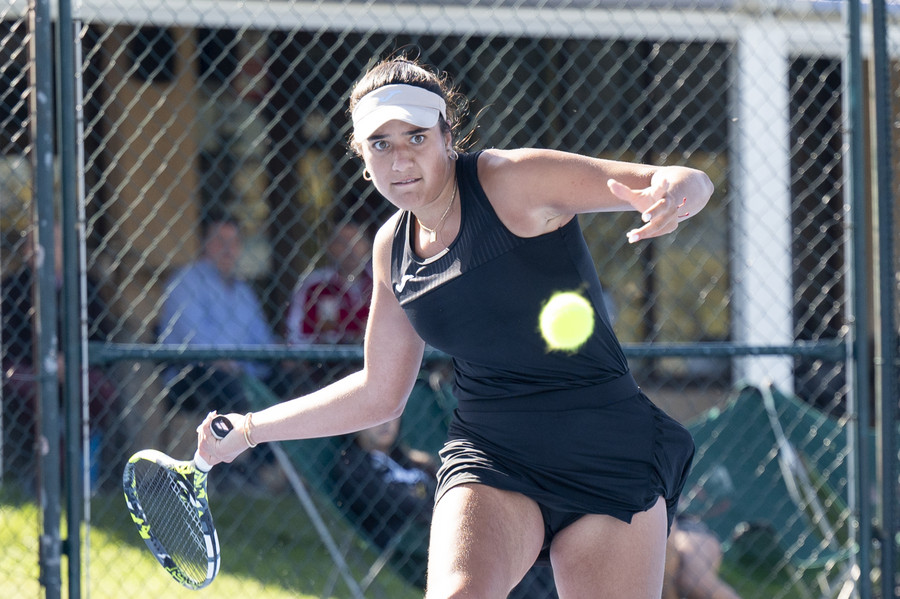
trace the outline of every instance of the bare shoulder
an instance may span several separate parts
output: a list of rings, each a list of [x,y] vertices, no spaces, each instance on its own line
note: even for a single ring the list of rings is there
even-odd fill
[[[559,188],[560,178],[567,178],[571,184],[600,183],[604,186],[608,177],[629,178],[639,175],[648,179],[652,169],[647,166],[603,159],[566,151],[537,148],[522,148],[509,150],[484,150],[479,159],[479,177],[483,184],[503,184],[526,189],[541,191]]]
[[[657,167],[600,158],[570,152],[548,149],[524,148],[515,150],[489,150],[484,152],[479,161],[479,179],[492,204],[506,224],[504,215],[513,220],[524,221],[524,228],[539,234],[562,226],[575,215],[589,212],[630,211],[634,208],[627,202],[616,196],[609,188],[609,179],[615,179],[630,187],[640,189],[648,186]]]
[[[544,161],[555,154],[563,154],[563,153],[537,149],[523,148],[510,150],[496,149],[487,149],[480,154],[478,163],[479,177],[483,184],[506,180],[514,180],[518,177],[527,174],[530,168],[541,166]]]
[[[561,226],[573,215],[561,210],[557,200],[561,196],[560,181],[566,178],[562,173],[567,160],[578,160],[577,155],[551,150],[523,148],[511,150],[486,150],[479,156],[478,169],[479,181],[495,211],[507,227],[514,233],[523,237],[536,236]]]
[[[402,214],[401,210],[396,210],[378,229],[375,236],[375,245],[387,243],[389,248],[395,230]]]

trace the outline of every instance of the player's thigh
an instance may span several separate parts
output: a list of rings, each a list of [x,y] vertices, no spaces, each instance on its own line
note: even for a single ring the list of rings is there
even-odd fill
[[[441,497],[434,509],[429,548],[427,590],[428,599],[461,596],[468,596],[488,599],[492,597],[504,598],[534,563],[540,551],[544,537],[543,519],[537,504],[523,495],[478,484],[467,484],[452,488]]]
[[[554,538],[550,551],[559,598],[566,599],[583,597],[610,598],[657,599],[661,596],[666,549],[667,514],[665,502],[659,499],[653,507],[634,516],[630,524],[606,515],[587,515],[560,531]]]

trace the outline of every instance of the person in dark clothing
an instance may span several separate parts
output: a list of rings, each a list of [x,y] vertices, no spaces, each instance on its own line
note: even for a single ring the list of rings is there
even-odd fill
[[[609,320],[599,279],[576,215],[591,212],[637,212],[640,224],[625,234],[631,244],[670,233],[705,206],[714,190],[706,174],[686,167],[633,164],[544,149],[488,150],[462,154],[454,145],[457,97],[433,71],[402,57],[376,64],[354,87],[349,101],[354,130],[351,145],[365,163],[364,175],[398,210],[377,232],[373,249],[373,298],[368,321],[363,369],[315,392],[254,413],[227,415],[240,432],[215,441],[208,416],[198,430],[198,451],[213,463],[231,460],[257,442],[344,434],[398,417],[418,376],[426,344],[453,357],[457,406],[443,449],[430,537],[426,598],[504,598],[536,562],[551,563],[559,597],[659,598],[662,588],[666,538],[693,456],[693,442],[688,431],[652,403],[638,388]],[[578,350],[555,351],[540,337],[539,311],[553,293],[564,290],[580,292],[590,301],[596,324]]]
[[[358,432],[349,443],[345,443],[332,475],[337,485],[339,498],[349,510],[360,518],[362,526],[373,538],[378,546],[385,547],[394,536],[405,528],[410,520],[421,523],[431,523],[437,466],[428,454],[398,444],[399,418]]]
[[[361,528],[376,546],[384,550],[394,542],[404,546],[395,548],[397,566],[408,580],[420,586],[425,584],[424,574],[427,557],[427,530],[430,524],[435,487],[436,464],[429,454],[399,444],[400,419],[395,419],[345,437],[339,457],[334,463],[330,473],[338,505],[357,526]]]

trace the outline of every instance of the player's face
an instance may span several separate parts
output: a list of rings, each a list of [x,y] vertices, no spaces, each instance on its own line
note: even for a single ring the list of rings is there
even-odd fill
[[[450,134],[442,132],[440,125],[425,129],[397,120],[386,122],[367,139],[362,141],[362,157],[377,189],[398,208],[412,210],[423,207],[442,198],[446,201],[446,188],[452,179],[453,161],[449,158]]]

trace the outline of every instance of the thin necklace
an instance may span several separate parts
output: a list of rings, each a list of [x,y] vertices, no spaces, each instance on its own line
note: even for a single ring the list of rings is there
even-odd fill
[[[440,218],[436,227],[432,229],[423,224],[421,220],[417,219],[420,227],[430,235],[430,243],[436,242],[438,232],[440,231],[445,221],[448,216],[454,202],[457,188],[456,181],[454,181],[451,197],[446,209]]]

